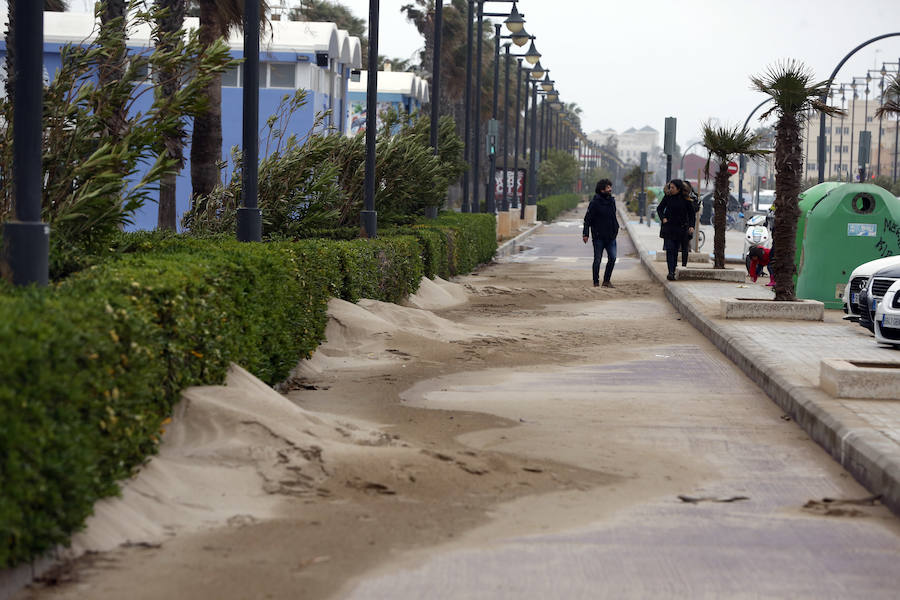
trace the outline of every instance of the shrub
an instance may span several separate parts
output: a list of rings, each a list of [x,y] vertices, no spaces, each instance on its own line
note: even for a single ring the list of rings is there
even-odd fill
[[[352,301],[364,296],[394,302],[417,290],[426,255],[431,264],[460,274],[491,258],[496,247],[494,218],[490,215],[446,215],[372,240],[306,240],[249,245],[223,235],[204,239],[165,232],[118,233],[114,238],[114,257],[47,288],[17,288],[0,284],[0,452],[0,569],[25,561],[63,542],[82,525],[97,499],[116,493],[118,480],[127,477],[155,451],[161,424],[186,386],[221,383],[231,361],[240,364],[270,385],[282,380],[299,360],[310,355],[324,338],[328,298],[336,296]],[[432,240],[426,251],[420,239]]]
[[[537,202],[537,220],[547,222],[553,221],[563,211],[574,209],[579,204],[581,197],[577,194],[561,194],[563,195],[552,196],[542,199]]]

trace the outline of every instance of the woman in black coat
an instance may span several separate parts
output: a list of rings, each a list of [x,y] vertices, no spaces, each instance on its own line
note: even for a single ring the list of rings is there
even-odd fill
[[[665,241],[663,246],[666,253],[668,272],[667,279],[671,281],[675,279],[675,273],[679,251],[687,233],[693,233],[693,211],[689,208],[690,200],[685,195],[685,187],[682,181],[678,179],[673,179],[665,186],[665,198],[658,204],[657,213],[661,219],[660,237]]]

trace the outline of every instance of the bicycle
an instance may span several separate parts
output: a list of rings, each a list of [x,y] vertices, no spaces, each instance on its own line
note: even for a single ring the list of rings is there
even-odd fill
[[[705,232],[701,229],[698,228],[696,231],[697,235],[697,250],[701,250],[705,242]]]

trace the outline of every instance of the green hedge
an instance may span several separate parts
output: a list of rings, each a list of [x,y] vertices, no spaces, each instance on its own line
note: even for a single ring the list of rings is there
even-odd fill
[[[553,221],[562,212],[573,209],[578,206],[581,200],[581,196],[574,194],[565,194],[547,197],[542,199],[537,202],[537,220],[547,222]]]
[[[423,273],[446,275],[465,272],[490,259],[497,244],[492,215],[444,215],[439,218],[372,240],[308,240],[247,244],[224,238],[199,239],[169,234],[131,234],[121,236],[119,258],[91,268],[45,289],[0,287],[0,568],[26,561],[67,539],[82,525],[97,499],[117,493],[117,481],[128,476],[156,450],[160,426],[186,386],[221,383],[231,361],[240,364],[269,384],[283,380],[300,359],[308,357],[324,339],[328,298],[398,300],[415,291]]]

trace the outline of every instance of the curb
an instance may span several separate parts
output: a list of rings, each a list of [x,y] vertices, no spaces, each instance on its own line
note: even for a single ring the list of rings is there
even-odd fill
[[[498,258],[510,256],[517,253],[517,247],[519,243],[544,227],[545,223],[543,222],[537,222],[536,224],[515,237],[508,240],[498,247],[494,255],[494,259]]]
[[[818,388],[795,385],[761,361],[754,361],[754,353],[740,340],[736,340],[705,315],[696,310],[687,297],[687,292],[663,278],[655,269],[646,251],[638,247],[630,226],[626,220],[626,229],[640,255],[641,262],[652,278],[663,285],[666,298],[691,325],[706,337],[753,381],[817,443],[823,448],[860,483],[873,493],[882,495],[881,502],[900,516],[900,463],[892,459],[893,445],[887,443],[884,437],[869,426],[853,427],[858,418]]]

